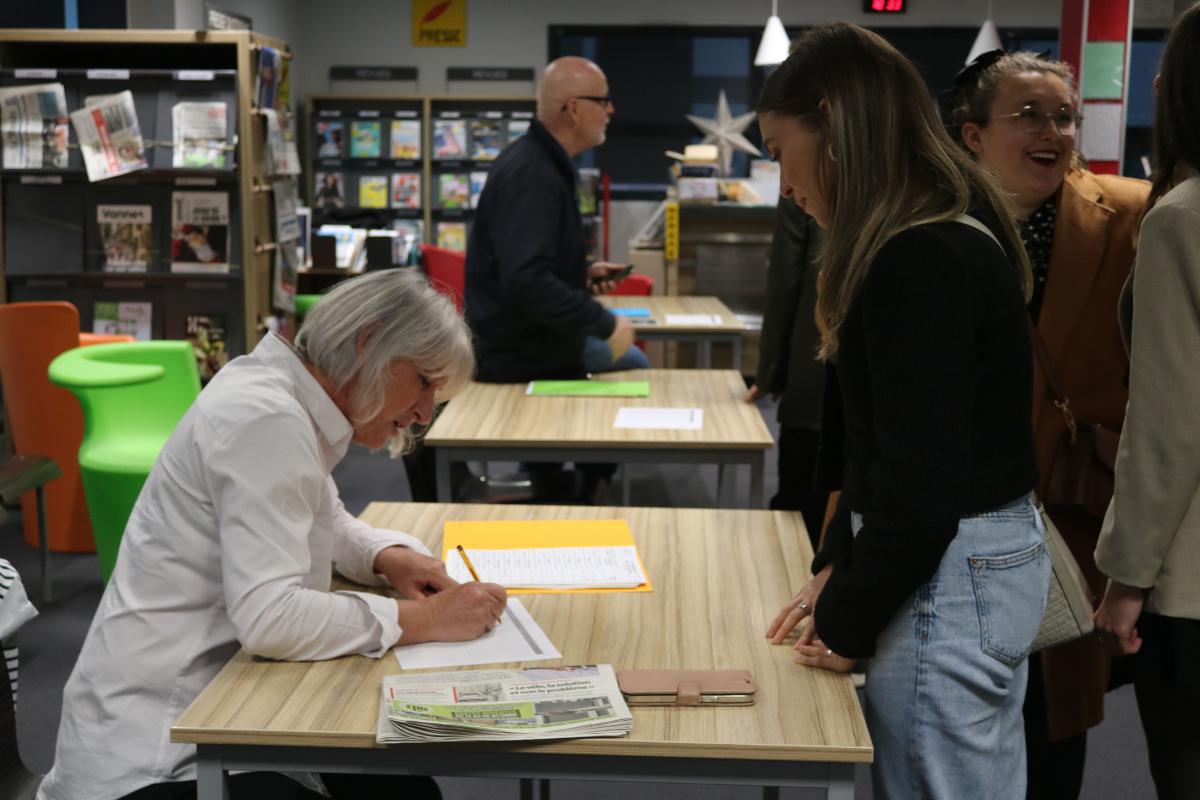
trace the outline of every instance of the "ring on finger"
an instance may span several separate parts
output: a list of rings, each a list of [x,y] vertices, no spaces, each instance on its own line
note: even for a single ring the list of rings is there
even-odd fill
[[[830,649],[826,649],[824,653],[825,657],[832,657],[834,652]]]
[[[809,610],[809,604],[805,601],[801,601],[798,606],[800,610],[805,611]]]

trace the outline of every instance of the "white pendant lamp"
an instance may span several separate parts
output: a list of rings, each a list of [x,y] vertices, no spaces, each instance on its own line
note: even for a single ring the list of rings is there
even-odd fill
[[[782,23],[777,13],[777,0],[772,0],[772,13],[767,22],[754,61],[755,66],[771,66],[781,64],[789,55],[790,41]]]
[[[1003,48],[998,32],[992,18],[992,2],[988,1],[987,17],[981,26],[964,64],[970,64],[980,55],[986,52]]]

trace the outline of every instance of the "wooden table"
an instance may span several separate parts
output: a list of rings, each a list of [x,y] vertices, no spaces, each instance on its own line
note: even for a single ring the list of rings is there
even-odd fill
[[[810,576],[811,549],[799,513],[727,510],[375,503],[362,516],[370,524],[410,531],[438,551],[445,520],[627,518],[654,588],[654,593],[524,595],[522,601],[564,656],[538,665],[608,663],[617,668],[747,668],[760,686],[755,706],[718,708],[634,708],[634,730],[626,737],[533,742],[436,744],[382,747],[374,744],[383,676],[401,671],[392,654],[377,660],[354,656],[320,662],[293,663],[259,660],[239,652],[172,727],[171,741],[198,745],[199,798],[221,799],[224,771],[246,769],[407,773],[470,777],[621,780],[765,786],[764,796],[777,797],[775,786],[826,786],[829,797],[846,800],[854,795],[854,764],[872,761],[874,751],[849,677],[794,665],[790,646],[772,646],[762,637],[768,620]]]
[[[774,441],[755,404],[744,403],[745,383],[736,370],[633,370],[605,374],[604,380],[649,380],[651,388],[648,398],[546,397],[526,395],[527,384],[471,384],[445,407],[424,438],[425,444],[436,449],[437,498],[445,503],[451,500],[450,463],[454,461],[591,462],[600,463],[718,463],[718,504],[726,489],[725,464],[750,465],[750,506],[762,508],[765,457]],[[703,408],[703,427],[699,430],[615,429],[612,424],[622,406]],[[622,470],[623,504],[629,504],[628,471]]]
[[[605,295],[596,299],[609,308],[647,308],[654,323],[639,322],[630,318],[638,340],[667,340],[697,343],[698,360],[697,367],[708,370],[711,366],[712,343],[717,342],[729,342],[733,348],[732,367],[740,373],[742,364],[742,335],[747,328],[719,298],[707,296],[618,296]],[[668,314],[706,314],[720,317],[720,324],[704,325],[667,323]]]

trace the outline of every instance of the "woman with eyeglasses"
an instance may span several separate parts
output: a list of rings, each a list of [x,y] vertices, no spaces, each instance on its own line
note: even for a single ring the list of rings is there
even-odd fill
[[[1181,800],[1200,796],[1200,667],[1196,662],[1200,649],[1200,551],[1200,377],[1195,365],[1200,348],[1200,82],[1200,3],[1181,14],[1166,44],[1158,79],[1154,141],[1155,169],[1153,185],[1139,232],[1139,249],[1134,269],[1121,297],[1121,328],[1130,347],[1129,407],[1117,459],[1116,487],[1095,554],[1097,565],[1111,579],[1095,619],[1097,631],[1113,653],[1135,654],[1134,685],[1151,768],[1159,800]]]
[[[1041,518],[1030,498],[1036,479],[1030,404],[1033,369],[1024,309],[1030,268],[1004,198],[990,176],[949,139],[916,67],[878,35],[850,24],[813,28],[798,39],[792,55],[767,79],[756,109],[765,148],[780,163],[781,191],[826,230],[816,308],[821,356],[829,365],[822,425],[825,477],[841,476],[841,497],[808,581],[769,624],[766,635],[779,645],[807,618],[794,644],[796,661],[809,667],[846,671],[855,659],[867,659],[864,711],[876,753],[872,769],[875,796],[884,800],[1023,799],[1024,751],[1021,711],[1028,653],[1043,614],[1051,569]]]
[[[983,54],[958,75],[949,120],[950,133],[999,179],[1010,200],[1035,276],[1029,311],[1055,379],[1048,382],[1044,364],[1036,361],[1033,406],[1039,480],[1038,493],[1087,576],[1093,592],[1099,597],[1105,585],[1091,555],[1100,529],[1101,517],[1053,506],[1048,484],[1068,435],[1068,418],[1056,405],[1051,385],[1056,383],[1076,420],[1120,431],[1125,408],[1127,363],[1115,312],[1121,288],[1133,262],[1136,224],[1150,187],[1146,182],[1086,171],[1076,153],[1080,119],[1071,67],[1027,52],[1007,54],[998,50]],[[1074,799],[1080,793],[1086,749],[1086,731],[1102,721],[1104,695],[1109,683],[1109,661],[1096,639],[1086,639],[1041,652],[1030,659],[1030,676],[1025,708],[1030,798]]]

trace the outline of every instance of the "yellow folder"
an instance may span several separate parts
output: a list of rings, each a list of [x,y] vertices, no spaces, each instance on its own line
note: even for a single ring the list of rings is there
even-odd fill
[[[636,546],[627,522],[623,520],[497,520],[493,521],[449,521],[444,524],[442,556],[444,562],[448,552],[461,544],[469,553],[474,550],[564,547],[589,547]],[[511,594],[652,592],[653,588],[638,552],[638,562],[647,578],[645,583],[633,588],[550,589],[510,589]]]

